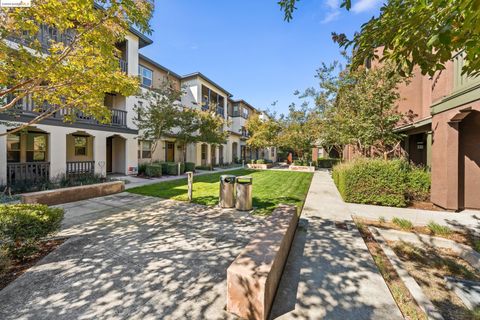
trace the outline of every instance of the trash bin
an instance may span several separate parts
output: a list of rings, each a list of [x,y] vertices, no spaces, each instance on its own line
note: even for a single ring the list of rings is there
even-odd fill
[[[235,180],[236,176],[232,175],[221,175],[220,180],[220,188],[219,203],[220,207],[225,208],[233,208],[235,205],[234,189],[235,185]]]
[[[240,176],[236,178],[236,204],[235,206],[237,210],[244,211],[248,211],[252,209],[252,180],[253,180],[251,176]]]

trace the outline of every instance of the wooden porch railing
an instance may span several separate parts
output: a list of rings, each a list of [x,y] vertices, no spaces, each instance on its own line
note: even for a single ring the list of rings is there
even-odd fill
[[[7,184],[10,185],[23,182],[32,182],[47,181],[49,180],[50,164],[49,162],[26,162],[22,163],[7,163]]]
[[[66,165],[66,175],[69,176],[76,176],[84,174],[94,174],[95,162],[96,161],[67,161]]]

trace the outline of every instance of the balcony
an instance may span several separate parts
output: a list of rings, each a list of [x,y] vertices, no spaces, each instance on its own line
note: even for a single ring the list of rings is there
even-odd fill
[[[64,108],[55,113],[48,119],[56,119],[62,122],[65,116],[74,116],[75,122],[84,123],[93,125],[104,126],[110,126],[126,128],[127,126],[127,111],[116,109],[111,109],[111,120],[110,124],[102,124],[97,120],[91,116],[88,116],[81,112],[72,108]],[[27,97],[17,103],[12,110],[16,115],[32,116],[33,117],[38,115],[40,111],[49,109],[49,104],[45,103],[40,106],[36,105],[31,98]],[[11,98],[10,96],[7,100],[7,104],[8,102]]]
[[[465,64],[465,53],[466,52],[462,51],[458,53],[453,57],[454,73],[454,78],[453,91],[456,92],[466,88],[471,85],[480,83],[480,77],[470,77],[466,75],[462,74],[462,69]]]

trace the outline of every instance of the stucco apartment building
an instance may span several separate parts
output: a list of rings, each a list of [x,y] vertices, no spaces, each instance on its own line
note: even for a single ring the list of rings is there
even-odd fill
[[[64,110],[53,116],[18,133],[4,135],[0,137],[0,186],[22,181],[34,183],[39,180],[47,178],[52,179],[64,174],[75,174],[94,173],[103,175],[111,173],[127,174],[136,174],[139,163],[152,160],[181,162],[181,153],[174,137],[165,137],[152,155],[151,141],[140,141],[138,129],[134,122],[134,108],[139,99],[134,96],[125,97],[117,94],[106,93],[105,104],[111,111],[111,124],[103,124],[78,112],[74,123],[63,123]],[[242,153],[247,135],[241,128],[248,116],[239,120],[237,114],[247,108],[250,116],[257,110],[245,103],[241,106],[235,101],[232,105],[237,105],[237,113],[229,104],[232,94],[199,72],[181,76],[139,53],[140,49],[153,43],[150,39],[131,28],[124,42],[117,44],[122,53],[118,66],[129,75],[140,76],[142,90],[161,85],[167,77],[177,88],[185,91],[181,103],[192,108],[200,108],[213,102],[217,104],[217,112],[227,119],[228,126],[224,129],[230,132],[229,138],[223,145],[215,146],[204,144],[193,144],[187,147],[187,161],[194,162],[198,165],[219,165],[232,162],[238,159],[249,159],[257,154]],[[31,100],[26,98],[17,104],[13,114],[0,113],[0,121],[15,123],[27,122],[36,116]],[[259,153],[269,159],[276,160],[276,150]],[[0,124],[0,133],[5,133],[15,127]],[[46,32],[40,40],[48,44],[50,33]]]
[[[452,60],[446,64],[446,69],[436,73],[433,77],[421,75],[420,71],[416,70],[410,83],[399,88],[400,98],[398,105],[399,112],[412,112],[417,115],[411,123],[398,127],[398,131],[402,132],[407,135],[402,145],[412,162],[430,167],[432,179],[431,201],[440,207],[452,210],[460,210],[469,208],[480,209],[480,77],[474,78],[465,76],[460,73],[464,63],[464,56],[462,51],[454,56]]]

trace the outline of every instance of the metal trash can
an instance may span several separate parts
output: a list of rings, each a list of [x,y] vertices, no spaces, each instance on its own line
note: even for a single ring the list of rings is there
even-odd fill
[[[233,208],[235,205],[235,198],[234,194],[235,188],[235,180],[236,176],[232,175],[221,175],[220,178],[220,188],[219,203],[220,207],[225,208]]]
[[[253,178],[250,176],[240,176],[236,178],[236,202],[235,206],[237,210],[243,211],[247,211],[252,210],[252,182]]]

